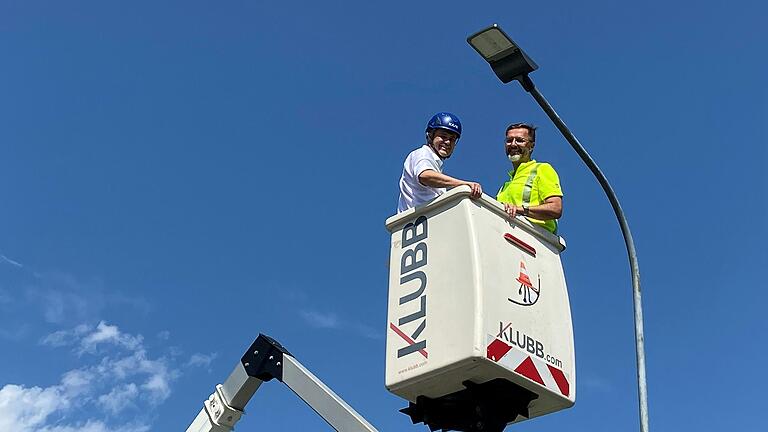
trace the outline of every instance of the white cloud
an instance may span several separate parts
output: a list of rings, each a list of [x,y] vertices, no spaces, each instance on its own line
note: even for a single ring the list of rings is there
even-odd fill
[[[45,345],[49,345],[53,347],[60,347],[75,344],[79,337],[88,332],[91,331],[91,327],[84,324],[82,324],[71,330],[63,330],[57,331],[48,335],[41,340],[41,344]]]
[[[170,376],[163,371],[162,373],[156,373],[151,375],[141,387],[148,391],[149,398],[154,403],[160,403],[169,397],[171,392],[169,382]]]
[[[314,327],[324,329],[335,329],[347,331],[357,334],[366,338],[375,339],[379,339],[383,337],[383,333],[378,331],[371,327],[361,323],[341,320],[335,313],[327,313],[309,310],[302,310],[299,315],[309,324]]]
[[[97,370],[104,376],[108,376],[115,380],[136,379],[142,377],[140,388],[145,391],[142,395],[153,407],[168,398],[171,392],[170,385],[179,375],[179,371],[169,369],[165,359],[154,359],[148,358],[145,350],[141,348],[129,355],[118,359],[108,358],[103,359]]]
[[[0,288],[0,315],[5,323],[0,332],[0,340],[28,341],[31,336],[28,322],[44,322],[69,326],[39,339],[40,344],[58,352],[50,358],[58,359],[51,365],[71,364],[71,360],[77,361],[77,366],[63,371],[58,382],[32,382],[47,375],[30,375],[29,382],[0,383],[0,432],[145,432],[150,430],[147,419],[153,418],[153,409],[172,395],[172,385],[180,374],[168,360],[175,357],[165,345],[163,354],[158,355],[145,346],[143,336],[125,333],[117,326],[97,319],[108,308],[116,307],[146,314],[152,309],[146,300],[107,290],[99,278],[82,279],[63,272],[37,271],[0,253],[0,268],[12,278]],[[105,365],[122,364],[119,374]],[[74,324],[91,321],[94,325]],[[171,336],[166,331],[166,340]]]
[[[20,268],[24,268],[23,264],[9,258],[4,255],[0,254],[0,262],[4,262],[11,265]]]
[[[148,432],[149,426],[140,420],[171,395],[171,384],[179,375],[179,371],[169,367],[167,358],[150,356],[141,336],[122,332],[117,326],[101,321],[96,327],[80,325],[72,329],[54,332],[42,339],[41,343],[54,348],[70,347],[84,365],[64,373],[58,383],[45,388],[24,385],[8,384],[0,389],[0,431],[29,432]]]
[[[384,332],[381,330],[377,330],[367,325],[358,323],[353,326],[353,330],[360,335],[366,338],[371,339],[382,339],[384,336]]]
[[[25,317],[31,313],[41,314],[45,322],[60,325],[70,325],[74,323],[96,320],[107,309],[118,308],[122,310],[128,309],[146,315],[152,309],[152,305],[146,300],[140,297],[127,296],[119,292],[106,289],[103,281],[99,277],[79,278],[65,272],[47,271],[38,272],[25,267],[18,270],[14,283],[13,292],[24,294],[13,299],[18,305],[17,311],[25,310]]]
[[[154,405],[160,403],[169,397],[171,392],[169,383],[178,377],[179,372],[168,368],[164,359],[154,359],[147,358],[145,350],[141,349],[128,356],[122,358],[112,362],[103,362],[99,366],[99,370],[106,375],[112,375],[119,380],[141,376],[145,377],[142,381],[140,388],[145,390],[144,396]]]
[[[134,350],[142,344],[143,337],[139,336],[133,336],[120,332],[117,326],[108,325],[102,320],[93,332],[85,337],[81,341],[81,347],[82,351],[92,352],[101,344],[107,344],[118,345],[130,350]]]
[[[100,321],[94,330],[94,328],[84,324],[79,325],[73,329],[57,331],[48,335],[41,340],[41,344],[56,347],[78,345],[77,351],[81,354],[86,352],[91,353],[95,353],[100,346],[114,346],[132,351],[140,349],[144,340],[141,335],[135,336],[121,332],[117,326],[108,324],[104,321]]]
[[[74,369],[63,374],[61,381],[61,387],[64,394],[68,397],[72,398],[87,394],[91,391],[91,387],[93,383],[98,377],[94,372],[88,369]]]
[[[155,359],[147,358],[147,352],[143,349],[139,349],[132,354],[118,359],[104,359],[98,367],[99,372],[105,376],[109,376],[117,380],[133,379],[139,376],[145,376],[141,384],[141,388],[147,391],[147,396],[152,402],[157,403],[162,402],[170,396],[170,382],[178,377],[178,371],[169,369],[166,363],[165,359]]]
[[[52,413],[65,409],[69,405],[69,401],[62,397],[59,385],[43,389],[39,387],[26,388],[18,385],[9,384],[0,389],[0,430],[21,432],[32,431],[44,423]]]
[[[307,323],[314,327],[323,328],[339,328],[340,322],[338,318],[335,314],[331,313],[323,313],[315,311],[305,311],[300,312],[301,316]]]
[[[52,415],[68,411],[77,405],[79,396],[90,392],[90,381],[93,375],[88,372],[80,370],[73,370],[64,374],[60,383],[46,388],[34,387],[26,387],[22,385],[8,384],[0,389],[0,430],[17,432],[38,431]]]
[[[76,317],[81,319],[91,315],[93,310],[99,310],[103,305],[103,300],[97,296],[89,296],[87,297],[66,289],[43,289],[34,287],[27,290],[27,295],[30,302],[38,307],[42,308],[43,316],[46,322],[54,324],[62,324],[69,318]]]
[[[195,353],[190,358],[186,366],[191,367],[202,367],[206,368],[209,367],[212,361],[217,358],[218,354],[214,353],[209,354]]]
[[[139,394],[139,390],[135,383],[128,383],[113,389],[110,393],[102,395],[98,397],[98,403],[113,415],[118,414],[132,404]]]
[[[138,423],[123,425],[116,427],[109,427],[103,421],[89,420],[87,422],[81,423],[77,423],[73,425],[47,426],[35,432],[146,432],[150,430],[150,426]]]

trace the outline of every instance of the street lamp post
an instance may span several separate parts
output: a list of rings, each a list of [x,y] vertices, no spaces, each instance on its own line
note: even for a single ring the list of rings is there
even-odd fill
[[[528,74],[539,67],[526,55],[519,46],[508,37],[498,25],[495,24],[468,37],[467,41],[489,64],[500,80],[505,83],[515,80],[519,81],[525,91],[530,93],[595,176],[606,194],[618,219],[627,249],[632,276],[637,368],[640,423],[640,432],[649,432],[643,325],[642,306],[639,267],[632,236],[627,222],[617,197],[605,176],[591,157],[529,78]]]

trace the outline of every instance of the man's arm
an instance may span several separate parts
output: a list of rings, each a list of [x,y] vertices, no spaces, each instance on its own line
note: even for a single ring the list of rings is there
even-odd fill
[[[472,189],[470,197],[473,198],[479,198],[482,194],[482,188],[479,183],[457,179],[447,175],[438,172],[434,170],[428,169],[419,174],[418,179],[420,183],[426,186],[438,188],[451,188],[463,185],[468,185]]]
[[[539,220],[546,220],[559,219],[562,214],[562,196],[551,196],[546,198],[542,204],[530,207],[527,216]],[[522,206],[517,206],[504,203],[507,214],[511,217],[515,217],[517,215],[524,215],[524,210]]]

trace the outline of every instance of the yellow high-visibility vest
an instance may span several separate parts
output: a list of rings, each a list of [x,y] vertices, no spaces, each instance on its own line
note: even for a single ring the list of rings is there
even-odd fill
[[[509,180],[499,190],[496,197],[497,201],[520,206],[525,205],[530,207],[542,204],[545,199],[554,196],[563,196],[558,175],[552,166],[547,163],[540,163],[533,160],[521,164],[516,170],[509,171]],[[544,221],[533,218],[527,217],[532,223],[542,226],[553,233],[557,233],[557,220],[550,220]]]

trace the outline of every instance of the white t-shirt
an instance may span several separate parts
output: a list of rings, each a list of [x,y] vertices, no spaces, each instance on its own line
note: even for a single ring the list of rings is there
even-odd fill
[[[436,188],[423,185],[419,182],[418,178],[421,173],[426,170],[433,170],[437,172],[442,173],[443,160],[427,145],[423,145],[422,147],[415,150],[410,153],[405,160],[403,170],[399,184],[400,186],[400,192],[398,206],[398,213],[423,204],[435,198],[445,192],[447,188]]]

